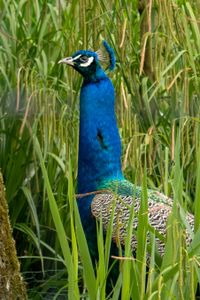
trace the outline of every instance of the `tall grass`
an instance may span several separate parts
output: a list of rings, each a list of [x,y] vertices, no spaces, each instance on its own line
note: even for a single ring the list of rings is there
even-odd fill
[[[57,299],[61,294],[68,295],[69,299],[80,298],[105,299],[105,281],[108,271],[108,254],[111,231],[107,233],[107,244],[103,245],[101,227],[98,234],[98,243],[101,256],[96,273],[93,268],[77,211],[74,193],[76,185],[77,170],[79,103],[79,92],[82,78],[75,72],[57,64],[59,59],[79,49],[88,48],[98,49],[101,38],[105,38],[114,48],[117,58],[117,68],[111,76],[116,89],[116,111],[123,144],[123,153],[122,162],[124,171],[128,179],[142,185],[144,202],[147,201],[146,186],[160,190],[175,199],[163,261],[159,263],[155,259],[155,232],[151,232],[151,249],[149,275],[145,286],[147,271],[145,267],[146,238],[139,238],[139,244],[136,259],[131,258],[128,240],[131,232],[127,233],[126,257],[120,261],[120,274],[114,290],[113,299],[117,299],[122,286],[121,299],[195,299],[196,283],[200,281],[199,264],[199,233],[198,229],[200,217],[199,203],[200,169],[199,151],[200,49],[200,12],[196,1],[161,0],[147,1],[149,5],[144,11],[141,7],[139,14],[137,1],[70,1],[8,1],[2,0],[0,4],[1,12],[0,47],[0,90],[1,94],[0,117],[0,165],[5,180],[12,224],[17,245],[18,254],[21,258],[22,271],[27,281],[30,299],[42,298]],[[184,223],[184,211],[180,214],[176,208],[176,204],[179,200],[184,208],[192,211],[195,215],[197,233],[194,235],[193,246],[186,250],[183,228],[179,225]],[[141,217],[139,225],[139,231],[143,237],[148,229],[147,220]],[[174,240],[180,246],[177,250]]]

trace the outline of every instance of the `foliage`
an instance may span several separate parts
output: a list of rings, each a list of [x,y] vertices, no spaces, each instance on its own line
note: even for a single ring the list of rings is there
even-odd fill
[[[117,69],[111,76],[116,89],[116,110],[122,141],[124,146],[122,161],[125,174],[133,182],[143,185],[145,199],[146,181],[148,186],[159,190],[181,202],[184,207],[195,213],[197,230],[200,218],[200,198],[199,139],[200,34],[199,29],[200,11],[195,1],[161,0],[148,1],[147,13],[138,7],[137,1],[63,1],[37,0],[32,2],[25,0],[2,0],[0,4],[1,12],[0,47],[0,90],[1,94],[0,117],[0,166],[5,180],[12,224],[24,275],[28,283],[30,299],[35,297],[59,299],[60,295],[68,293],[69,299],[83,297],[93,299],[105,299],[105,278],[108,272],[107,259],[109,244],[103,245],[101,228],[98,236],[100,254],[105,253],[98,266],[96,275],[93,269],[77,211],[74,194],[77,172],[78,134],[80,76],[71,69],[56,64],[60,59],[71,54],[76,50],[88,48],[98,49],[102,38],[106,39],[114,48],[117,58]],[[154,247],[155,233],[151,235],[152,244],[150,266],[146,271],[143,250],[147,241],[141,238],[137,256],[144,260],[125,259],[121,261],[121,270],[112,298],[117,299],[122,285],[122,299],[195,299],[196,282],[200,280],[200,274],[198,265],[199,247],[198,230],[194,237],[193,248],[186,250],[183,231],[176,221],[183,223],[184,215],[179,214],[175,208],[170,223],[165,256],[162,263],[157,265],[154,256],[155,252]],[[140,227],[147,223],[141,218]],[[145,290],[146,272],[149,274]],[[130,248],[124,251],[130,256]],[[145,21],[146,16],[150,16],[149,21]],[[68,239],[62,240],[65,233]],[[181,246],[177,249],[175,242]]]

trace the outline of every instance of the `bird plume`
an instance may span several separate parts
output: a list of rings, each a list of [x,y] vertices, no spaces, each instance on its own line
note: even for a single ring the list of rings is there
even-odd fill
[[[104,63],[108,64],[108,68],[110,71],[114,70],[116,62],[114,51],[107,42],[105,39],[102,43],[102,47],[98,50],[96,52],[97,55],[99,60],[100,61]]]

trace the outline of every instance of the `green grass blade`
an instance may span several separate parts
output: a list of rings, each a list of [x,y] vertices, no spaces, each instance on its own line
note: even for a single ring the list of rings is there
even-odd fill
[[[47,172],[46,170],[39,143],[36,137],[34,135],[33,139],[34,143],[34,148],[38,157],[43,175],[46,189],[47,191],[49,203],[50,208],[52,216],[58,236],[64,259],[65,259],[65,264],[68,271],[69,281],[69,297],[73,297],[74,299],[78,299],[78,295],[76,279],[75,277],[73,265],[72,258],[68,242],[67,240],[65,231],[60,217],[59,210],[56,203],[50,184]]]
[[[97,295],[96,288],[96,282],[95,275],[92,262],[89,251],[87,243],[84,232],[82,226],[80,216],[78,210],[77,204],[75,202],[74,207],[75,216],[76,228],[76,232],[79,249],[81,261],[82,262],[84,275],[86,285],[88,290],[89,296],[91,300],[95,300]]]

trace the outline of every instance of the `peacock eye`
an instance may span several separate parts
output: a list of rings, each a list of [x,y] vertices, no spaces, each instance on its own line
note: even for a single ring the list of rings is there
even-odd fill
[[[79,61],[84,63],[88,61],[88,57],[84,55],[80,57],[79,60]]]

